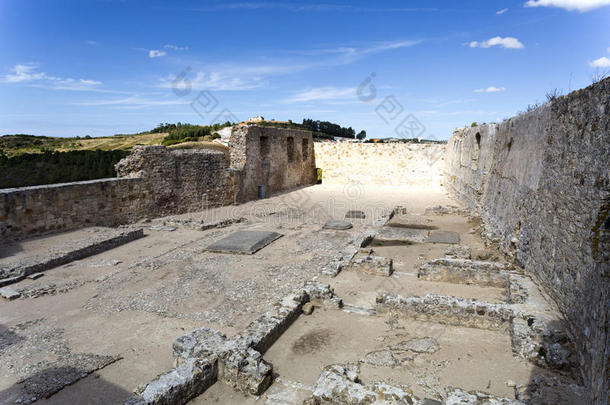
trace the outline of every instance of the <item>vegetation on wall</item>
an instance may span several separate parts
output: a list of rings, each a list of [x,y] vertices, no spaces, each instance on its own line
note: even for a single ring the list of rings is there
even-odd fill
[[[41,153],[24,153],[10,157],[0,152],[0,188],[8,188],[77,181],[89,180],[102,178],[117,177],[113,166],[119,161],[130,153],[124,150],[113,150],[109,151],[95,150],[79,150],[66,152],[48,151]]]
[[[227,121],[223,124],[214,124],[210,126],[204,126],[178,122],[177,124],[161,123],[150,132],[155,133],[167,132],[169,134],[164,137],[161,143],[162,145],[167,146],[185,142],[193,142],[201,140],[209,141],[220,137],[219,135],[212,133],[225,127],[233,125],[232,123]]]

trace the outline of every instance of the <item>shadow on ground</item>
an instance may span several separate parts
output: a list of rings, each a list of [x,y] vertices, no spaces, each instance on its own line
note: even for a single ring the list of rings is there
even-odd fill
[[[123,403],[133,394],[117,385],[107,381],[96,373],[88,374],[87,370],[69,366],[61,366],[59,367],[50,367],[22,380],[5,390],[0,392],[0,403],[10,403],[29,404],[34,402],[48,404],[112,404]]]

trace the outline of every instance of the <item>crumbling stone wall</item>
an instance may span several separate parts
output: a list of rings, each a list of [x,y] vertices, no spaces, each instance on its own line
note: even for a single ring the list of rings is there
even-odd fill
[[[446,185],[449,190],[483,220],[487,239],[495,242],[534,278],[563,314],[579,354],[583,378],[592,404],[606,404],[608,397],[608,360],[610,349],[608,328],[609,314],[610,271],[609,258],[610,244],[608,211],[610,207],[610,78],[556,99],[537,109],[502,122],[456,131],[448,144]],[[479,153],[476,165],[472,157]],[[477,133],[480,138],[477,152]]]
[[[244,202],[258,198],[259,192],[259,187],[263,186],[265,196],[300,186],[314,184],[316,180],[314,151],[312,134],[308,131],[249,125],[234,127],[229,143],[231,163],[231,168],[236,178],[238,194],[237,201]]]
[[[357,183],[364,184],[395,185],[413,185],[440,188],[440,181],[444,168],[445,144],[440,144],[374,143],[343,143],[315,142],[316,166],[323,169],[323,182],[339,184]]]
[[[136,146],[129,156],[117,163],[116,168],[119,177],[131,178],[136,177],[142,179],[143,193],[138,200],[133,202],[135,210],[145,216],[155,217],[172,214],[197,211],[220,206],[228,205],[234,202],[235,194],[233,176],[228,170],[229,163],[224,153],[220,152],[196,149],[170,151],[162,146],[154,146],[144,147]]]
[[[228,167],[228,161],[223,153],[197,150],[171,152],[161,146],[135,146],[130,155],[117,164],[118,178],[0,190],[0,237],[5,238],[14,238],[93,225],[112,226],[131,222],[144,218],[193,211],[230,204],[235,200],[234,182]]]

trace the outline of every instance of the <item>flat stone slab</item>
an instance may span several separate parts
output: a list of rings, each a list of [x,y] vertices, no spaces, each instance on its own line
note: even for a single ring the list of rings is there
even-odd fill
[[[257,251],[268,245],[282,236],[282,234],[276,232],[258,231],[237,231],[217,241],[206,247],[207,251],[219,253],[253,254]]]
[[[425,242],[432,243],[457,244],[461,243],[460,242],[460,237],[459,233],[451,231],[431,231]]]
[[[421,243],[425,241],[428,235],[428,230],[406,228],[386,226],[377,232],[374,239],[373,244],[377,242],[383,242],[388,243],[397,242],[410,244],[411,243]]]
[[[351,229],[353,226],[350,222],[337,220],[331,220],[333,221],[328,221],[323,227],[324,229],[343,230]]]
[[[345,214],[345,218],[348,219],[365,219],[366,217],[365,213],[363,211],[357,210],[350,210]]]
[[[406,228],[415,229],[432,230],[437,229],[437,227],[431,224],[432,220],[418,215],[414,215],[396,215],[389,221],[387,225],[393,227]]]
[[[6,299],[11,300],[18,298],[22,295],[11,287],[2,287],[4,288],[0,288],[0,296],[1,296]]]

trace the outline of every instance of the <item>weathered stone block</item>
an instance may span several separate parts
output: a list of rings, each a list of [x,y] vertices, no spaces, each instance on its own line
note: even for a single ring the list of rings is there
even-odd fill
[[[358,271],[361,272],[374,275],[390,276],[393,271],[393,260],[389,258],[367,255],[368,256],[353,259],[350,263],[343,267],[346,270]]]
[[[419,267],[418,278],[423,280],[448,282],[462,284],[474,284],[484,286],[489,286],[503,288],[507,288],[509,284],[509,274],[505,271],[506,266],[500,263],[493,262],[475,261],[464,259],[443,258],[433,260]]]
[[[520,315],[519,311],[504,304],[496,304],[475,300],[429,294],[423,297],[412,296],[406,297],[391,293],[379,293],[376,300],[376,311],[379,316],[391,312],[413,319],[444,324],[484,329],[493,329],[508,330],[510,326],[509,322],[516,316]]]

